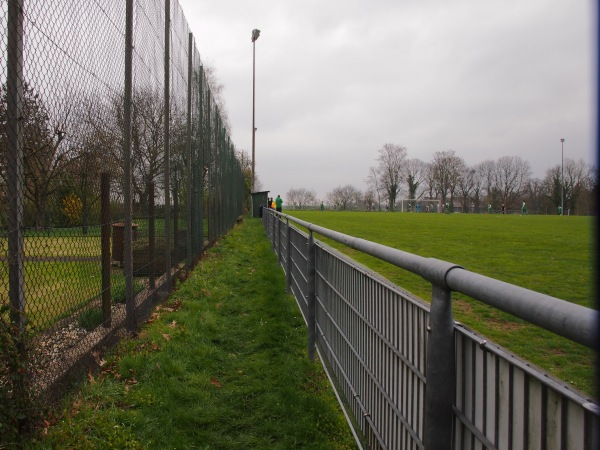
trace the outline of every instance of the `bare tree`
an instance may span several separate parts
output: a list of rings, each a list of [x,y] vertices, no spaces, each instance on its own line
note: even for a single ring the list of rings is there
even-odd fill
[[[377,200],[376,199],[377,194],[376,194],[375,190],[371,189],[370,189],[366,191],[364,195],[364,199],[365,207],[367,211],[374,211],[376,207]]]
[[[432,163],[427,163],[425,175],[426,191],[430,199],[439,198],[439,193],[437,189],[437,186],[435,182],[435,171]]]
[[[497,160],[495,166],[495,186],[498,191],[501,203],[505,204],[507,208],[515,207],[520,196],[521,198],[527,187],[531,173],[530,164],[519,156],[504,156]]]
[[[82,202],[82,233],[87,233],[93,208],[98,206],[100,197],[100,174],[104,171],[114,174],[120,161],[106,156],[112,154],[113,149],[118,147],[117,140],[114,134],[110,132],[106,125],[106,118],[111,114],[109,102],[101,102],[93,98],[85,98],[75,106],[74,134],[78,137],[79,152],[80,156],[70,169],[68,175],[74,190]]]
[[[462,172],[459,177],[458,182],[458,190],[460,194],[462,201],[463,212],[471,212],[471,205],[475,206],[475,202],[474,193],[477,182],[476,171],[475,169],[471,167],[465,166]]]
[[[414,158],[407,161],[405,167],[405,175],[404,175],[407,185],[409,199],[418,199],[423,196],[425,191],[422,188],[419,192],[419,189],[423,184],[426,179],[427,171],[427,164],[421,160]]]
[[[530,179],[526,189],[526,194],[528,201],[529,209],[533,211],[541,211],[545,210],[548,203],[546,197],[544,189],[544,185],[543,181],[538,178]],[[545,212],[548,213],[547,209]],[[553,211],[557,211],[556,209]]]
[[[308,190],[304,188],[291,188],[286,195],[288,199],[288,203],[293,205],[297,209],[303,209],[307,206],[312,205],[316,205],[317,199],[316,192],[313,190]]]
[[[79,157],[79,148],[69,127],[71,123],[72,103],[68,101],[65,110],[52,117],[51,112],[44,103],[40,95],[25,83],[23,91],[23,116],[21,121],[23,129],[23,153],[24,195],[28,205],[32,208],[36,228],[40,229],[48,226],[49,211],[48,206],[50,198],[59,189],[61,177]],[[2,87],[0,93],[1,97],[0,106],[0,144],[2,148],[2,166],[7,168],[7,161],[6,128],[7,124],[6,111],[7,105],[6,88]],[[1,170],[0,176],[4,177],[7,171]]]
[[[223,94],[225,87],[223,83],[217,77],[216,69],[210,61],[207,65],[206,60],[203,65],[204,69],[204,73],[215,103],[219,111],[223,125],[229,134],[231,133],[231,125]]]
[[[361,193],[359,189],[351,185],[337,186],[332,192],[328,193],[328,202],[336,208],[342,210],[353,209],[357,207],[359,203],[358,201],[361,197]]]
[[[581,160],[576,161],[569,159],[565,159],[563,169],[558,165],[547,170],[543,183],[546,195],[552,205],[556,208],[564,201],[564,209],[563,214],[576,213],[580,198],[585,197],[587,205],[589,194],[593,189],[595,169]],[[561,185],[562,187],[562,198],[561,195]],[[586,205],[585,209],[589,209]]]
[[[496,209],[500,205],[497,199],[498,197],[494,182],[495,161],[491,160],[485,160],[476,166],[477,175],[482,184],[482,197],[485,193],[487,203]]]
[[[405,170],[407,155],[407,148],[393,144],[387,143],[379,150],[379,155],[377,159],[379,163],[376,171],[379,184],[386,193],[390,211],[394,211],[397,196],[400,191],[401,185],[405,178]]]
[[[561,206],[561,165],[556,165],[546,170],[544,179],[542,181],[542,190],[544,194],[545,205],[546,213],[549,208],[553,209],[558,212],[558,207]]]
[[[245,192],[251,192],[252,186],[252,176],[251,159],[247,151],[241,149],[236,151],[236,156],[238,161],[239,161],[243,176],[244,176]]]
[[[378,173],[376,167],[370,167],[368,177],[366,181],[369,186],[376,197],[376,201],[379,209],[381,209],[382,202],[386,201],[387,196],[384,188],[380,182]]]
[[[444,204],[449,200],[451,205],[453,204],[454,194],[457,189],[460,177],[465,164],[463,159],[455,155],[453,149],[441,152],[436,152],[431,166],[432,173],[430,175],[432,181],[435,185],[435,190]]]
[[[147,90],[140,90],[133,93],[132,106],[132,152],[131,159],[133,178],[132,188],[134,195],[140,204],[146,204],[148,197],[154,193],[146,192],[150,182],[155,182],[157,190],[161,188],[164,177],[160,176],[164,171],[164,98],[159,92]]]

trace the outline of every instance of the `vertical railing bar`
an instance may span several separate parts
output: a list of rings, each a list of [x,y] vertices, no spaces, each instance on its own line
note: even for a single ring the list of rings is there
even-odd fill
[[[495,414],[494,419],[494,444],[497,448],[499,444],[499,431],[500,427],[499,420],[499,409],[498,405],[500,404],[500,388],[498,380],[499,380],[500,364],[500,358],[495,354],[495,364],[494,368],[495,372],[494,394],[495,398],[494,399]]]
[[[482,350],[482,368],[483,372],[482,377],[482,433],[487,436],[488,414],[487,416],[488,400],[488,373],[487,354],[487,350],[483,345]]]
[[[513,434],[514,432],[513,427],[514,413],[513,409],[514,403],[514,366],[509,364],[508,372],[509,370],[508,389],[508,437],[507,435],[508,443],[508,450],[513,450]]]
[[[529,433],[530,417],[529,418],[530,395],[530,378],[528,374],[524,372],[524,405],[523,410],[524,422],[523,426],[524,430],[523,437],[522,448],[525,450],[529,450],[529,441],[528,437]],[[485,429],[485,423],[484,421],[483,434],[485,435],[486,430]],[[485,418],[485,410],[484,412],[484,420]]]
[[[282,266],[282,245],[281,232],[282,218],[278,216],[277,218],[278,226],[278,234],[277,232],[278,240],[278,250],[277,248],[278,256],[278,265]]]

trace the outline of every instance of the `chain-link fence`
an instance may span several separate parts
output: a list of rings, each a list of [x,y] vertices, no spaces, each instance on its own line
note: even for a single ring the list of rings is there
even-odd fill
[[[125,330],[133,330],[153,300],[168,292],[177,273],[191,266],[203,247],[231,228],[243,210],[247,195],[242,170],[213,96],[196,47],[182,11],[177,1],[115,0],[76,2],[69,0],[9,0],[0,6],[0,34],[6,52],[0,55],[1,90],[0,113],[0,232],[1,343],[0,404],[19,403],[18,392],[34,392],[38,397],[56,396],[64,379],[81,360],[93,361],[94,350]]]

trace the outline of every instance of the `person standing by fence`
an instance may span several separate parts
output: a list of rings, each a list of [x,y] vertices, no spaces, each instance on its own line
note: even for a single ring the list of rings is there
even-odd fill
[[[282,210],[282,202],[283,204],[282,198],[278,195],[275,201],[276,206],[276,210],[277,212],[281,212]]]

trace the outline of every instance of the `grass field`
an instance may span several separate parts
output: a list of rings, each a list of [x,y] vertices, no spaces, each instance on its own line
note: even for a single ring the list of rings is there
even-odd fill
[[[25,258],[24,270],[26,310],[28,315],[28,326],[36,331],[43,330],[101,295],[101,238],[99,226],[88,227],[88,233],[83,235],[81,227],[65,228],[55,228],[51,230],[27,230],[24,234],[24,242],[23,254]],[[8,303],[8,240],[6,236],[0,236],[0,304]],[[124,284],[123,270],[119,268],[111,268],[111,285],[117,289]],[[147,236],[148,223],[146,219],[135,219],[139,236]],[[164,228],[164,220],[158,219],[156,225],[157,242],[160,241]],[[142,237],[133,244],[147,245],[147,240]],[[180,221],[181,229],[185,228],[185,221]],[[208,224],[205,222],[205,232]],[[110,247],[112,252],[112,240]]]
[[[468,270],[588,307],[595,307],[592,282],[593,264],[593,233],[594,219],[590,217],[449,214],[433,214],[290,211],[290,215],[318,225],[426,257],[432,257],[461,265]],[[593,381],[594,356],[592,351],[462,295],[454,294],[454,314],[456,319],[584,392],[597,397]],[[421,278],[357,251],[317,236],[390,280],[427,301],[431,299],[431,285]]]
[[[355,449],[356,445],[321,365],[310,362],[306,356],[306,327],[294,299],[285,293],[285,280],[260,223],[254,220],[245,222],[211,249],[189,279],[170,295],[167,303],[157,308],[138,336],[124,341],[109,355],[103,357],[101,373],[89,376],[86,385],[68,401],[56,417],[47,417],[45,430],[40,436],[18,448],[62,449],[67,448],[103,449],[107,448],[156,449]]]

